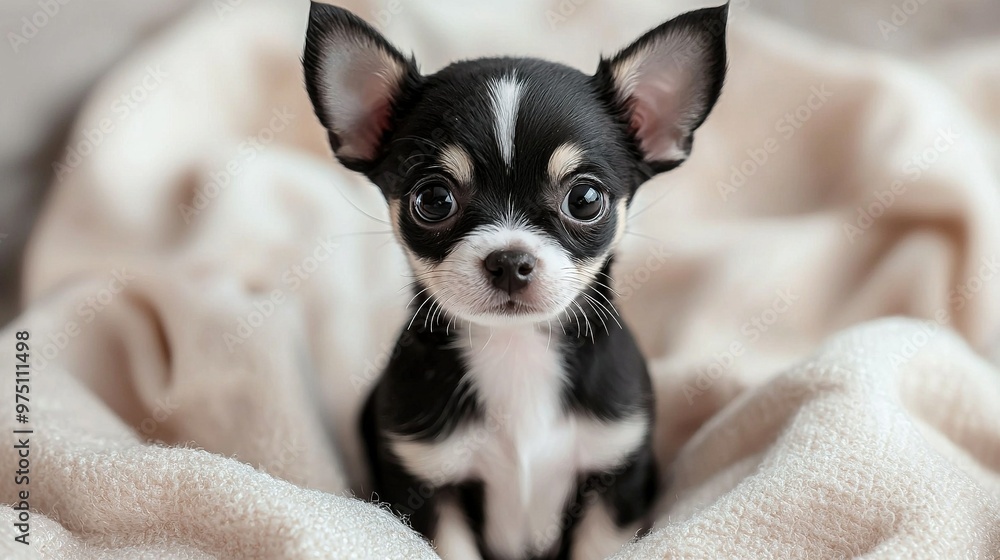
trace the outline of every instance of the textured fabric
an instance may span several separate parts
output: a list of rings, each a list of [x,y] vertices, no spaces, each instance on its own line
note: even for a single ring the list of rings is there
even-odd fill
[[[650,363],[658,400],[657,453],[674,481],[658,504],[656,530],[621,553],[623,557],[995,557],[1000,549],[1000,379],[995,363],[1000,339],[1000,193],[997,160],[1000,78],[989,46],[932,60],[925,70],[804,38],[733,8],[730,75],[719,106],[697,135],[692,160],[640,189],[615,273],[621,308]],[[230,11],[209,5],[169,29],[108,76],[82,110],[71,144],[113,124],[89,153],[65,164],[27,251],[24,315],[0,333],[0,364],[14,364],[14,330],[32,335],[32,547],[0,539],[0,557],[432,558],[431,547],[383,510],[348,496],[369,498],[356,431],[357,413],[406,317],[406,263],[388,233],[385,206],[375,188],[335,164],[304,94],[299,61],[306,9],[289,3],[238,3]],[[429,1],[352,4],[432,72],[454,58],[507,52],[553,58],[591,72],[598,58],[687,7],[655,1],[478,4]],[[14,505],[18,488],[6,473],[0,477],[0,501]],[[15,449],[2,445],[4,469],[16,461]],[[13,383],[3,382],[0,398],[13,403]],[[10,434],[14,415],[3,413],[0,428]],[[16,511],[2,507],[2,522],[9,528]],[[926,320],[879,319],[899,314]]]

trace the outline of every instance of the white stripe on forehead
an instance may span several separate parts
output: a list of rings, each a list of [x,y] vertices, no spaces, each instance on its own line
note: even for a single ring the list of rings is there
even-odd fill
[[[515,73],[490,82],[489,87],[490,99],[494,116],[494,131],[501,155],[506,165],[510,167],[513,161],[515,128],[521,93],[521,84],[517,81]]]

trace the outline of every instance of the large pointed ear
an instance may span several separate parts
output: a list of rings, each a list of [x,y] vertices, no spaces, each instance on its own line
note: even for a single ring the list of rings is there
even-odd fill
[[[406,58],[378,32],[354,14],[338,7],[312,2],[303,56],[306,87],[318,118],[328,131],[331,145],[335,154],[344,165],[355,171],[367,171],[379,157],[402,100],[417,87],[421,79],[414,60]]]
[[[645,160],[655,173],[674,168],[686,159],[691,151],[694,131],[703,123],[719,96],[726,72],[726,51],[725,34],[729,3],[722,6],[688,12],[653,29],[611,59],[602,59],[595,77],[627,124]]]

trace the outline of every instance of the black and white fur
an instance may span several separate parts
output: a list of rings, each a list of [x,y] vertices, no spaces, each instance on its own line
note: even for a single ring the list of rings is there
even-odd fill
[[[393,505],[448,558],[604,558],[641,531],[658,483],[651,446],[653,396],[644,361],[628,329],[617,319],[609,275],[613,252],[625,229],[627,208],[637,188],[654,174],[677,167],[690,153],[693,135],[718,99],[724,77],[727,6],[691,11],[659,26],[613,57],[602,61],[594,75],[539,59],[495,58],[457,62],[428,77],[365,22],[343,9],[312,3],[303,61],[308,92],[338,160],[376,183],[388,202],[394,230],[414,273],[412,319],[404,326],[392,359],[367,404],[362,422],[378,498]]]

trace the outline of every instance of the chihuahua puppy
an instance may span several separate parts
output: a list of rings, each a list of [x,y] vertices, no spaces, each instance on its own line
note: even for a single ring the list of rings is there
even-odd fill
[[[626,228],[626,211],[638,187],[655,174],[673,169],[690,155],[693,135],[718,99],[725,74],[727,6],[692,11],[660,25],[611,58],[602,60],[593,76],[560,64],[535,59],[495,58],[461,61],[428,76],[369,25],[344,9],[312,3],[303,58],[306,88],[338,161],[377,184],[389,205],[393,230],[414,272],[412,318],[403,328],[395,353],[366,404],[362,425],[378,499],[390,503],[447,558],[605,558],[642,531],[659,480],[652,453],[653,395],[644,360],[628,329],[617,320],[609,274],[614,251]]]

